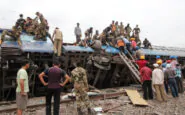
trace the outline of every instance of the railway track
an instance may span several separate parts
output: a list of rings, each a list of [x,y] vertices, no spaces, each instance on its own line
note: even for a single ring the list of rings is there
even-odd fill
[[[90,96],[89,95],[90,99],[91,100],[101,100],[105,99],[116,98],[122,95],[125,95],[126,93],[124,90],[122,91],[107,93],[101,93],[96,95]],[[17,104],[11,104],[9,105],[5,105],[3,108],[1,105],[0,110],[0,114],[8,112],[8,113],[13,112],[15,112],[17,108],[16,105]],[[39,100],[42,100],[40,99],[44,100],[44,97],[40,98],[35,98],[35,101],[37,101],[37,103],[34,103],[28,104],[27,109],[38,108],[46,107],[45,106],[45,102],[40,103]],[[63,98],[60,103],[63,104],[73,102],[75,101],[75,98],[69,98],[71,99],[67,99],[63,100]],[[32,100],[34,100],[33,98]]]

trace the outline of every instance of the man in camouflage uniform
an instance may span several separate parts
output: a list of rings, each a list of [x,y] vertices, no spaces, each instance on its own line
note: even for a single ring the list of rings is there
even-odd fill
[[[73,63],[73,66],[76,67],[76,68],[72,70],[71,74],[72,76],[71,80],[74,84],[74,91],[76,95],[76,100],[78,115],[83,115],[85,114],[84,109],[86,109],[87,107],[88,111],[88,115],[92,114],[90,107],[91,107],[90,104],[89,98],[87,92],[89,88],[88,87],[88,83],[87,79],[86,70],[79,66],[80,64],[80,62],[76,62],[78,63]]]
[[[132,27],[131,29],[129,22],[125,28],[127,40],[128,39],[130,38],[130,34],[132,30]]]
[[[41,13],[37,12],[36,13],[37,17],[34,19],[37,20],[39,19],[40,20],[40,24],[38,26],[36,30],[37,30],[35,34],[35,39],[37,40],[41,39],[45,41],[47,40],[46,37],[46,31],[47,23],[44,17]]]
[[[18,23],[16,23],[16,25],[12,27],[12,31],[8,32],[10,31],[5,30],[3,31],[1,36],[0,43],[1,46],[2,42],[4,42],[5,36],[7,35],[11,37],[16,41],[17,41],[20,46],[22,45],[20,40],[20,36],[22,32],[22,29],[19,25],[18,27]]]

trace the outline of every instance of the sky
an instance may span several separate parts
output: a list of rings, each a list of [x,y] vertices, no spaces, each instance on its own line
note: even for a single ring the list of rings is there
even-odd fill
[[[0,9],[0,28],[11,28],[15,23],[18,18],[20,13],[24,14],[25,19],[28,16],[34,18],[37,11],[41,12],[48,21],[50,28],[50,33],[52,34],[55,27],[59,27],[62,31],[64,36],[64,42],[75,42],[74,29],[77,22],[79,22],[83,33],[87,29],[90,27],[94,27],[94,34],[96,29],[101,32],[106,27],[114,20],[119,22],[123,22],[125,26],[129,23],[133,29],[137,23],[141,30],[140,37],[142,41],[144,38],[148,38],[151,43],[155,45],[167,46],[180,47],[185,47],[185,0],[1,0]]]

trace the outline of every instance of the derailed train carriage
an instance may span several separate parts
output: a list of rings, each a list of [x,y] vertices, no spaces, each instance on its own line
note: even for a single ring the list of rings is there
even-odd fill
[[[93,85],[98,88],[104,88],[111,87],[126,86],[126,85],[139,83],[127,66],[118,55],[119,50],[113,47],[109,46],[102,46],[106,53],[106,55],[100,55],[92,56],[94,51],[92,48],[88,47],[75,46],[68,44],[64,44],[62,49],[63,53],[61,57],[55,57],[53,53],[53,45],[50,39],[47,36],[47,41],[37,41],[33,40],[33,36],[23,33],[21,36],[22,46],[20,47],[16,41],[12,41],[10,37],[6,36],[6,40],[3,43],[0,48],[0,100],[15,99],[16,77],[17,72],[21,65],[22,60],[26,59],[30,60],[31,64],[29,71],[28,69],[29,76],[30,96],[39,96],[45,94],[45,88],[39,80],[38,75],[41,72],[52,65],[52,61],[57,59],[61,61],[61,66],[70,76],[70,69],[73,61],[80,61],[84,67],[87,71],[88,75],[88,80],[90,85]],[[180,49],[160,47],[157,47],[152,50],[148,49],[141,49],[145,52],[147,60],[154,61],[156,55],[161,55],[163,59],[167,58],[171,55],[175,55],[178,56],[178,60],[183,64],[185,60],[185,49]],[[2,33],[3,29],[1,29],[0,34]]]

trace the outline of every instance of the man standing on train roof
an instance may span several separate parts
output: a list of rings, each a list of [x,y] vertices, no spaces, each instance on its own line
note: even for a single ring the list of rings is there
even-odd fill
[[[131,29],[129,22],[125,28],[126,36],[128,40],[130,37],[130,32],[132,31],[132,27]]]
[[[56,56],[61,56],[61,53],[63,41],[63,35],[61,31],[60,31],[58,27],[56,27],[53,33],[52,39],[54,39],[53,42],[54,40],[54,53],[58,55]],[[56,38],[54,38],[54,37],[55,37]]]
[[[23,45],[21,43],[20,36],[22,32],[22,28],[20,27],[18,23],[16,23],[16,25],[12,27],[12,30],[10,31],[4,30],[2,33],[0,41],[0,46],[2,43],[3,42],[4,42],[6,34],[7,35],[11,37],[16,41],[17,41],[20,46]]]
[[[123,37],[124,35],[124,26],[122,22],[121,21],[119,27],[120,33]]]
[[[92,39],[93,31],[93,27],[91,27],[85,31],[85,37],[89,39]]]
[[[35,40],[43,39],[41,40],[45,41],[48,39],[46,39],[47,33],[47,25],[48,27],[46,19],[44,17],[40,12],[36,12],[36,16],[37,16],[34,20],[38,21],[38,18],[40,20],[40,24],[38,24],[36,30],[37,30],[35,34]]]
[[[116,37],[116,26],[114,21],[112,21],[111,28],[111,32],[114,37]]]
[[[22,30],[26,29],[24,27],[25,22],[26,22],[24,18],[23,20],[23,14],[18,15],[21,17],[18,19],[16,23],[18,23],[18,24],[22,29]]]
[[[75,27],[74,34],[75,32],[76,40],[76,44],[78,44],[81,40],[82,34],[81,30],[80,25],[81,24],[77,23],[77,27]]]
[[[133,30],[134,36],[139,40],[140,27],[139,29],[138,25],[136,25],[136,26]],[[137,41],[137,40],[136,39],[136,41]]]

